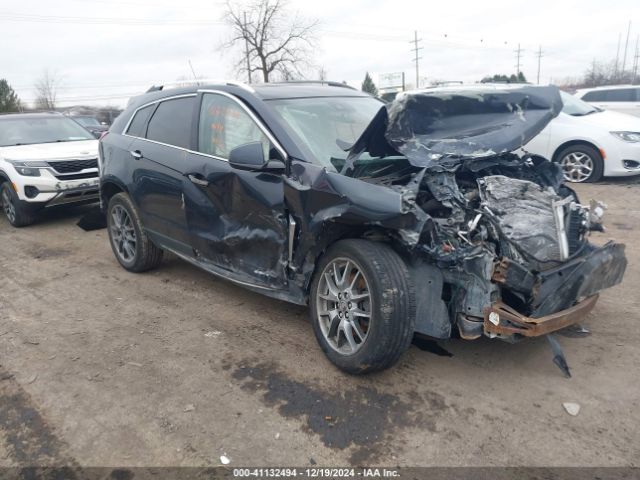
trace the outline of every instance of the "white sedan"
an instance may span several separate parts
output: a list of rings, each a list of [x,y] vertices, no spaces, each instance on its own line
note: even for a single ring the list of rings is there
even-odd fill
[[[630,176],[640,174],[640,118],[595,107],[565,92],[560,92],[564,105],[562,111],[543,131],[523,147],[525,151],[542,156],[558,163],[562,166],[565,179],[572,182],[596,182],[604,176]]]

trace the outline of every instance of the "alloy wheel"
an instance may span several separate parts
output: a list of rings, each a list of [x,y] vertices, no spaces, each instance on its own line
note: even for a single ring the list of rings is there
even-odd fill
[[[136,251],[136,235],[132,220],[127,210],[120,205],[115,205],[111,211],[111,224],[110,226],[111,238],[119,257],[125,262],[131,262],[135,259]]]
[[[14,223],[16,218],[16,210],[9,193],[6,187],[2,192],[2,202],[3,210],[5,214],[11,223]]]
[[[371,295],[369,285],[362,269],[352,260],[345,258],[336,258],[326,266],[320,278],[316,294],[317,315],[321,330],[328,344],[335,350],[343,355],[351,355],[355,353],[364,345],[371,327]]]
[[[570,152],[561,159],[560,164],[562,168],[564,177],[567,181],[574,182],[584,182],[592,175],[594,168],[594,161],[589,155],[583,152]]]

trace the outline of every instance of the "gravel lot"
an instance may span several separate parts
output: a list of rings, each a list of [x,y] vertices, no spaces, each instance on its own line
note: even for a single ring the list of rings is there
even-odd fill
[[[577,187],[583,201],[596,197],[608,202],[607,233],[593,235],[598,244],[612,237],[626,243],[629,266],[624,284],[604,293],[594,311],[584,322],[593,334],[583,338],[559,337],[574,377],[566,380],[552,362],[552,353],[545,338],[514,345],[483,339],[473,342],[454,340],[441,343],[441,352],[412,347],[395,369],[358,379],[341,373],[330,365],[316,344],[305,309],[260,296],[209,275],[172,256],[156,271],[139,275],[127,273],[115,261],[104,230],[85,232],[74,224],[87,208],[58,210],[31,228],[16,230],[0,218],[0,264],[2,268],[0,295],[0,466],[68,464],[83,466],[216,466],[224,453],[232,465],[335,465],[638,466],[640,455],[640,383],[637,378],[640,361],[640,268],[640,182],[623,180]],[[578,402],[582,408],[575,418],[564,411],[562,402]]]

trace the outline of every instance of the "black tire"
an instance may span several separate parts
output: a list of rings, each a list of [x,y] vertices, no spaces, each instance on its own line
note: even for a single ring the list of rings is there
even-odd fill
[[[385,369],[394,365],[409,347],[414,333],[416,309],[414,288],[410,274],[405,263],[394,250],[385,244],[359,239],[350,239],[337,242],[328,249],[318,263],[310,294],[310,312],[314,330],[317,340],[328,359],[339,368],[351,374],[362,374]],[[324,302],[318,296],[318,291],[325,268],[333,263],[347,259],[355,263],[356,271],[361,270],[365,278],[370,295],[370,319],[368,324],[366,337],[355,352],[351,354],[342,354],[332,345],[323,332],[320,316],[318,312],[318,302]]]
[[[163,255],[163,250],[155,245],[149,238],[142,225],[139,216],[135,207],[126,193],[118,193],[111,198],[108,205],[107,214],[107,226],[110,242],[114,255],[123,268],[129,271],[137,273],[147,271],[156,267],[161,263]],[[116,237],[118,228],[113,213],[122,211],[118,209],[123,209],[128,215],[131,221],[130,225],[135,233],[135,246],[133,249],[133,253],[130,258],[126,258],[119,250]]]
[[[563,149],[555,156],[558,163],[563,169],[564,179],[570,182],[585,183],[592,183],[600,181],[602,179],[604,170],[604,161],[598,149],[586,144],[578,144],[574,145],[571,145]],[[568,168],[563,165],[573,153],[579,156],[587,156],[594,166],[587,178],[582,179],[578,179],[579,174],[569,175]]]
[[[36,219],[35,213],[37,208],[19,199],[10,182],[4,182],[0,187],[0,203],[4,212],[6,217],[12,226],[20,228],[33,224]],[[8,200],[9,205],[5,205]]]

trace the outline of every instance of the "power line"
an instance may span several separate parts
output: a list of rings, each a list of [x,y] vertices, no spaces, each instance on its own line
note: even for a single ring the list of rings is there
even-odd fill
[[[413,61],[415,62],[416,76],[416,88],[420,88],[419,75],[419,60],[423,57],[419,57],[419,51],[424,49],[423,47],[419,47],[419,43],[423,39],[418,39],[417,32],[418,31],[414,31],[414,39],[408,43],[413,43],[414,47],[411,51],[415,52],[415,57]]]
[[[100,3],[105,4],[110,6],[114,4],[117,4],[129,6],[135,6],[150,7],[150,2],[141,1],[137,2],[129,0],[124,1],[114,0],[91,0],[93,4]],[[184,4],[171,1],[167,3],[161,3],[156,0],[151,4],[155,7],[160,7],[181,9],[188,8]],[[215,6],[225,6],[227,2],[207,2],[207,5],[199,5],[196,7],[192,7],[199,10],[206,9],[215,9]],[[86,3],[87,0],[66,0],[81,3]]]
[[[0,13],[0,21],[13,22],[88,25],[149,26],[200,26],[225,25],[224,21],[215,20],[177,19],[124,18],[108,17],[61,16],[15,13]],[[503,46],[489,45],[480,39],[481,45],[476,44],[470,39],[462,39],[465,43],[454,41],[445,34],[443,38],[419,39],[425,43],[436,46],[457,47],[463,49],[476,48],[501,50],[508,47],[507,42],[503,42]],[[321,30],[325,35],[339,37],[383,41],[405,42],[407,37],[390,34],[385,35],[362,32],[331,30]],[[125,4],[128,2],[120,2]]]
[[[154,26],[191,25],[207,26],[225,24],[221,21],[209,20],[177,20],[173,19],[155,20],[136,18],[93,17],[67,16],[57,16],[47,15],[0,13],[0,19],[7,21],[19,22],[48,23],[54,23],[62,24],[66,23],[96,25],[131,25],[135,26],[146,25]]]

